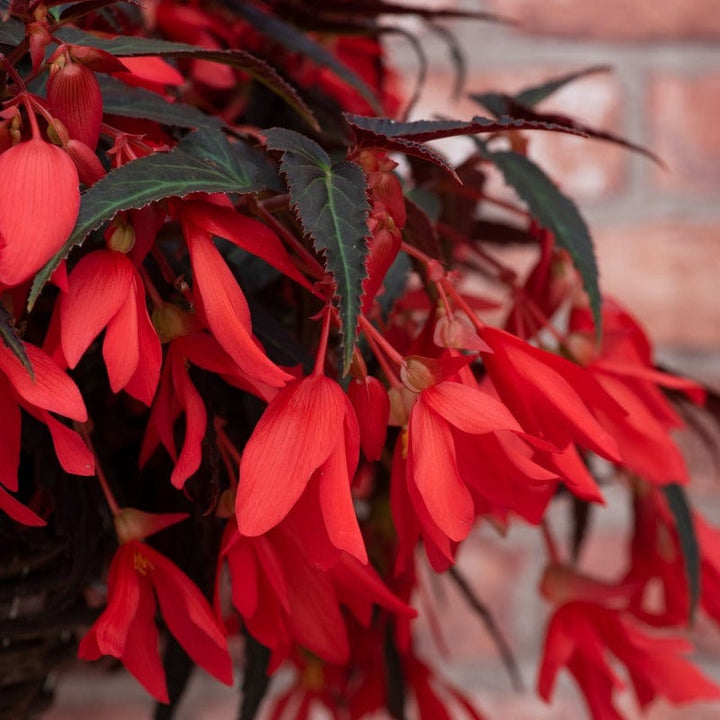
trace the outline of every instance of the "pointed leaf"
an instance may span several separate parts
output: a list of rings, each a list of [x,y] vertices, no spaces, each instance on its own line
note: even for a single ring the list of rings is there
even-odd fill
[[[305,233],[311,237],[317,250],[325,253],[328,270],[332,273],[337,285],[343,332],[343,365],[346,373],[351,362],[361,304],[362,282],[366,276],[365,261],[367,252],[366,237],[368,233],[367,222],[369,211],[365,174],[357,164],[346,161],[334,164],[323,148],[299,133],[285,129],[275,128],[265,132],[268,149],[282,152],[281,168],[287,179],[291,200]]]
[[[169,152],[152,154],[129,163],[111,172],[83,194],[76,226],[66,243],[35,277],[28,299],[28,308],[31,309],[50,275],[75,245],[80,245],[87,235],[122,210],[139,209],[154,201],[173,196],[184,196],[193,192],[223,192],[250,193],[276,185],[275,178],[261,155],[242,142],[230,143],[220,130],[203,129],[190,134],[175,148]]]
[[[17,333],[12,316],[4,306],[0,303],[0,337],[5,346],[10,349],[28,372],[33,379],[34,377],[33,369],[24,346]]]
[[[552,231],[559,246],[568,250],[576,267],[580,274],[589,297],[598,337],[601,335],[601,298],[598,281],[598,271],[593,243],[586,224],[573,201],[561,192],[541,168],[524,156],[511,151],[485,152],[485,157],[500,170],[506,182],[528,206],[531,213],[543,226]]]
[[[106,114],[146,119],[181,128],[220,128],[224,123],[217,117],[208,115],[197,108],[180,102],[170,102],[156,93],[140,87],[130,86],[110,76],[98,74],[97,78],[103,98],[103,109]]]
[[[516,98],[502,93],[470,94],[471,99],[484,106],[497,116],[506,115],[519,119],[530,121],[553,123],[579,131],[588,137],[613,143],[643,155],[664,168],[665,166],[661,159],[656,155],[647,149],[610,132],[593,128],[564,115],[555,113],[541,113],[534,110],[531,106],[518,102]]]
[[[611,71],[611,66],[607,65],[596,65],[556,77],[539,85],[528,88],[514,95],[514,99],[518,102],[527,105],[532,106],[540,102],[567,84],[576,80],[592,74]]]
[[[449,120],[425,120],[406,122],[399,122],[385,118],[377,118],[344,113],[345,118],[354,132],[359,143],[365,145],[376,144],[382,140],[401,139],[420,142],[458,136],[516,130],[540,130],[555,131],[584,136],[582,131],[558,124],[541,121],[528,121],[504,116],[494,119],[476,116],[469,121]]]
[[[673,515],[678,533],[689,590],[689,622],[693,621],[701,593],[701,567],[699,546],[690,509],[685,492],[680,485],[673,483],[662,487],[670,509]]]
[[[0,44],[2,45],[17,46],[22,42],[25,36],[25,27],[23,23],[15,18],[11,18],[3,22],[0,22]],[[2,13],[0,13],[0,17],[2,17]]]

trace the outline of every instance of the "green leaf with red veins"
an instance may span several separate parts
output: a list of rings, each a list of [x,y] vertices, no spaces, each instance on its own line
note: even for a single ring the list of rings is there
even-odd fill
[[[357,324],[361,306],[362,282],[366,276],[365,260],[367,253],[367,220],[370,209],[366,189],[367,183],[365,174],[358,164],[347,161],[333,164],[325,150],[313,141],[294,131],[274,127],[265,133],[268,149],[282,152],[281,169],[286,176],[291,200],[304,231],[313,241],[316,250],[325,254],[327,269],[332,273],[336,283],[343,336],[343,364],[345,373],[349,369],[357,332]]]
[[[28,309],[32,308],[42,289],[54,270],[75,245],[80,245],[88,234],[123,210],[142,208],[152,202],[173,196],[182,197],[195,192],[207,192],[250,193],[269,188],[278,189],[278,179],[263,155],[241,142],[230,143],[220,130],[202,129],[187,136],[172,151],[152,154],[133,161],[111,172],[88,189],[81,197],[80,210],[75,227],[69,238],[58,252],[36,275],[28,299]]]
[[[674,483],[663,486],[662,489],[674,518],[682,552],[683,560],[689,591],[689,616],[688,621],[692,623],[701,593],[701,561],[698,541],[691,513],[685,492],[680,485]]]
[[[507,185],[513,188],[522,201],[526,203],[531,213],[541,225],[552,232],[558,245],[569,252],[576,267],[582,278],[584,286],[589,298],[598,337],[601,337],[601,297],[598,280],[598,270],[593,242],[586,224],[573,201],[561,192],[540,167],[523,155],[509,151],[490,152],[485,150],[484,157],[496,166],[502,174]]]

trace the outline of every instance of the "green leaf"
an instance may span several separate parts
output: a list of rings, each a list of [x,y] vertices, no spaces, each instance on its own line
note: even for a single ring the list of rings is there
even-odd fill
[[[146,119],[181,128],[221,128],[224,124],[218,117],[208,115],[197,108],[180,102],[170,102],[158,94],[140,87],[130,86],[110,76],[99,74],[97,76],[103,99],[103,112],[112,115]]]
[[[25,34],[24,24],[20,21],[14,18],[11,18],[4,22],[0,22],[0,44],[4,45],[17,46],[23,41]]]
[[[476,116],[469,121],[445,120],[423,120],[407,122],[400,122],[390,119],[356,115],[345,113],[344,115],[360,142],[364,144],[376,143],[384,139],[403,139],[412,141],[417,143],[463,135],[471,135],[512,130],[545,130],[563,132],[584,137],[584,132],[564,125],[546,122],[532,121],[508,117],[501,117],[494,119]]]
[[[0,306],[0,337],[4,345],[13,353],[34,380],[34,372],[26,351],[24,346],[17,333],[12,315],[1,303]]]
[[[142,208],[152,202],[173,196],[181,197],[194,192],[209,192],[249,193],[268,188],[278,188],[277,178],[263,155],[241,142],[231,144],[220,130],[203,129],[190,134],[174,149],[165,153],[156,153],[133,161],[111,172],[82,194],[79,214],[74,230],[64,245],[35,277],[28,300],[28,309],[31,309],[49,277],[74,246],[80,245],[88,234],[123,210]]]
[[[542,113],[537,111],[530,105],[519,102],[517,98],[503,93],[472,94],[468,97],[491,111],[496,116],[507,116],[528,121],[543,122],[574,129],[589,138],[611,142],[644,155],[662,167],[666,167],[660,158],[647,149],[610,132],[599,130],[558,113]],[[577,72],[573,77],[578,76]]]
[[[302,99],[295,88],[282,77],[278,73],[274,68],[263,60],[241,49],[225,50],[208,50],[189,44],[132,36],[119,36],[111,39],[103,38],[73,27],[63,27],[56,35],[68,43],[98,48],[116,56],[125,57],[157,56],[208,60],[243,70],[283,99],[291,107],[315,130],[320,129],[312,111]]]
[[[608,65],[596,65],[556,77],[539,85],[528,88],[514,95],[514,99],[519,103],[530,106],[537,104],[569,83],[592,74],[604,72],[609,72],[612,68]]]
[[[689,622],[692,622],[699,601],[701,588],[701,577],[700,573],[701,567],[699,546],[693,523],[691,511],[683,488],[679,485],[673,483],[662,487],[670,509],[674,517],[680,543],[688,585],[689,597]]]
[[[336,281],[343,332],[343,362],[344,372],[348,371],[357,334],[357,325],[361,307],[362,281],[366,277],[365,260],[367,252],[367,220],[370,209],[367,195],[365,174],[357,164],[347,161],[333,164],[325,150],[313,141],[294,131],[274,127],[265,133],[269,150],[282,151],[281,168],[287,179],[291,203],[295,208],[304,232],[312,238],[316,250],[325,252],[327,267]]]
[[[544,227],[553,232],[558,245],[566,249],[570,254],[576,267],[580,274],[589,297],[598,337],[601,333],[601,298],[598,281],[598,272],[593,243],[587,226],[573,201],[561,192],[540,167],[524,156],[511,151],[490,152],[485,149],[484,156],[500,170],[506,182],[528,206],[531,213]]]
[[[369,103],[375,112],[382,112],[378,100],[373,92],[365,82],[353,71],[341,62],[329,50],[295,27],[276,16],[262,10],[243,0],[230,0],[228,4],[251,24],[261,33],[287,49],[301,54],[321,66],[327,67],[340,78],[360,93],[363,98]]]

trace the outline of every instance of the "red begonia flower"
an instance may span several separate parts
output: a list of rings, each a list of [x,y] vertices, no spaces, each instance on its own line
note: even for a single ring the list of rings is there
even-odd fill
[[[225,684],[232,685],[232,662],[227,649],[227,643],[209,604],[197,587],[166,557],[142,542],[132,541],[120,545],[111,563],[108,580],[108,605],[80,643],[79,658],[92,661],[106,654],[119,659],[153,697],[162,702],[169,702],[164,673],[158,650],[158,632],[154,621],[157,598],[164,621],[170,631],[194,662]]]
[[[622,720],[622,716],[613,703],[614,691],[623,688],[623,683],[608,663],[608,651],[626,666],[640,706],[644,708],[655,698],[662,697],[674,704],[720,698],[720,689],[682,656],[692,650],[690,643],[684,639],[676,637],[654,637],[646,634],[632,617],[622,611],[586,601],[570,601],[558,607],[550,620],[547,632],[542,663],[538,678],[538,692],[543,699],[550,700],[558,671],[564,666],[570,671],[584,695],[594,720]]]
[[[700,385],[687,379],[656,370],[652,361],[650,343],[636,320],[611,298],[606,298],[603,307],[603,335],[599,351],[585,367],[628,413],[624,419],[599,413],[601,421],[617,440],[621,459],[620,464],[651,482],[662,484],[673,482],[683,484],[689,481],[683,455],[669,432],[685,425],[659,388],[667,388],[683,392],[694,402],[702,402],[705,393]],[[594,327],[589,310],[581,309],[571,315],[570,330],[584,332],[589,340],[594,338]]]
[[[62,246],[71,233],[78,215],[80,201],[78,173],[69,155],[60,148],[38,138],[34,138],[14,146],[0,154],[0,175],[3,179],[3,191],[0,195],[0,284],[11,286],[21,283],[42,267]],[[47,223],[43,218],[52,218]]]
[[[481,332],[481,337],[493,350],[492,354],[483,353],[483,361],[498,393],[527,432],[549,441],[561,451],[571,443],[575,443],[613,461],[620,459],[616,440],[597,418],[599,413],[616,420],[625,417],[625,410],[603,389],[595,378],[584,369],[565,359],[534,347],[507,332],[486,326]]]
[[[75,367],[93,340],[104,328],[103,354],[112,391],[117,393],[122,389],[145,404],[150,405],[158,383],[162,358],[160,343],[147,312],[143,282],[132,261],[123,253],[110,250],[97,250],[83,257],[73,269],[68,278],[68,292],[61,295],[59,303],[60,337],[63,354],[70,368]]]
[[[312,491],[316,492],[326,532],[333,545],[366,563],[367,556],[353,507],[350,485],[359,458],[359,427],[352,405],[338,384],[323,375],[317,374],[289,383],[271,402],[255,428],[243,452],[236,501],[236,512],[239,530],[243,535],[258,536],[276,526],[289,512],[308,488],[312,477]]]
[[[345,620],[340,607],[346,607],[365,628],[371,623],[373,608],[377,605],[404,616],[413,618],[415,611],[393,595],[373,568],[344,553],[331,568],[320,568],[312,561],[302,541],[302,534],[292,517],[264,535],[252,538],[240,535],[234,522],[230,522],[225,533],[221,558],[227,561],[232,582],[233,603],[251,634],[272,651],[270,671],[274,670],[288,655],[293,644],[298,644],[330,663],[343,664],[349,660],[349,647]]]

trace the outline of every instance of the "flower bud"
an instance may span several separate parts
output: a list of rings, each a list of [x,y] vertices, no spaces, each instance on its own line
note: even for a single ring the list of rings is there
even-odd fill
[[[156,307],[152,313],[152,322],[162,343],[167,343],[179,337],[186,336],[195,330],[196,324],[195,318],[191,314],[184,311],[176,305],[166,302],[160,307]]]
[[[47,90],[47,98],[53,113],[63,122],[72,138],[83,142],[92,149],[96,147],[99,137],[103,111],[102,97],[98,83],[93,72],[81,64],[70,62],[61,67],[55,66],[55,70],[48,81]]]
[[[78,171],[79,179],[85,186],[90,187],[101,178],[105,176],[106,172],[95,152],[87,145],[80,140],[70,139],[64,146],[65,151],[70,155]]]
[[[60,148],[37,138],[15,145],[0,155],[0,176],[3,180],[3,191],[0,195],[0,236],[3,241],[0,247],[0,282],[8,286],[19,284],[36,272],[60,249],[71,233],[78,215],[80,201],[78,173],[70,157]]]
[[[132,225],[120,213],[111,223],[105,233],[106,244],[110,250],[126,254],[131,251],[135,243],[135,231]]]

